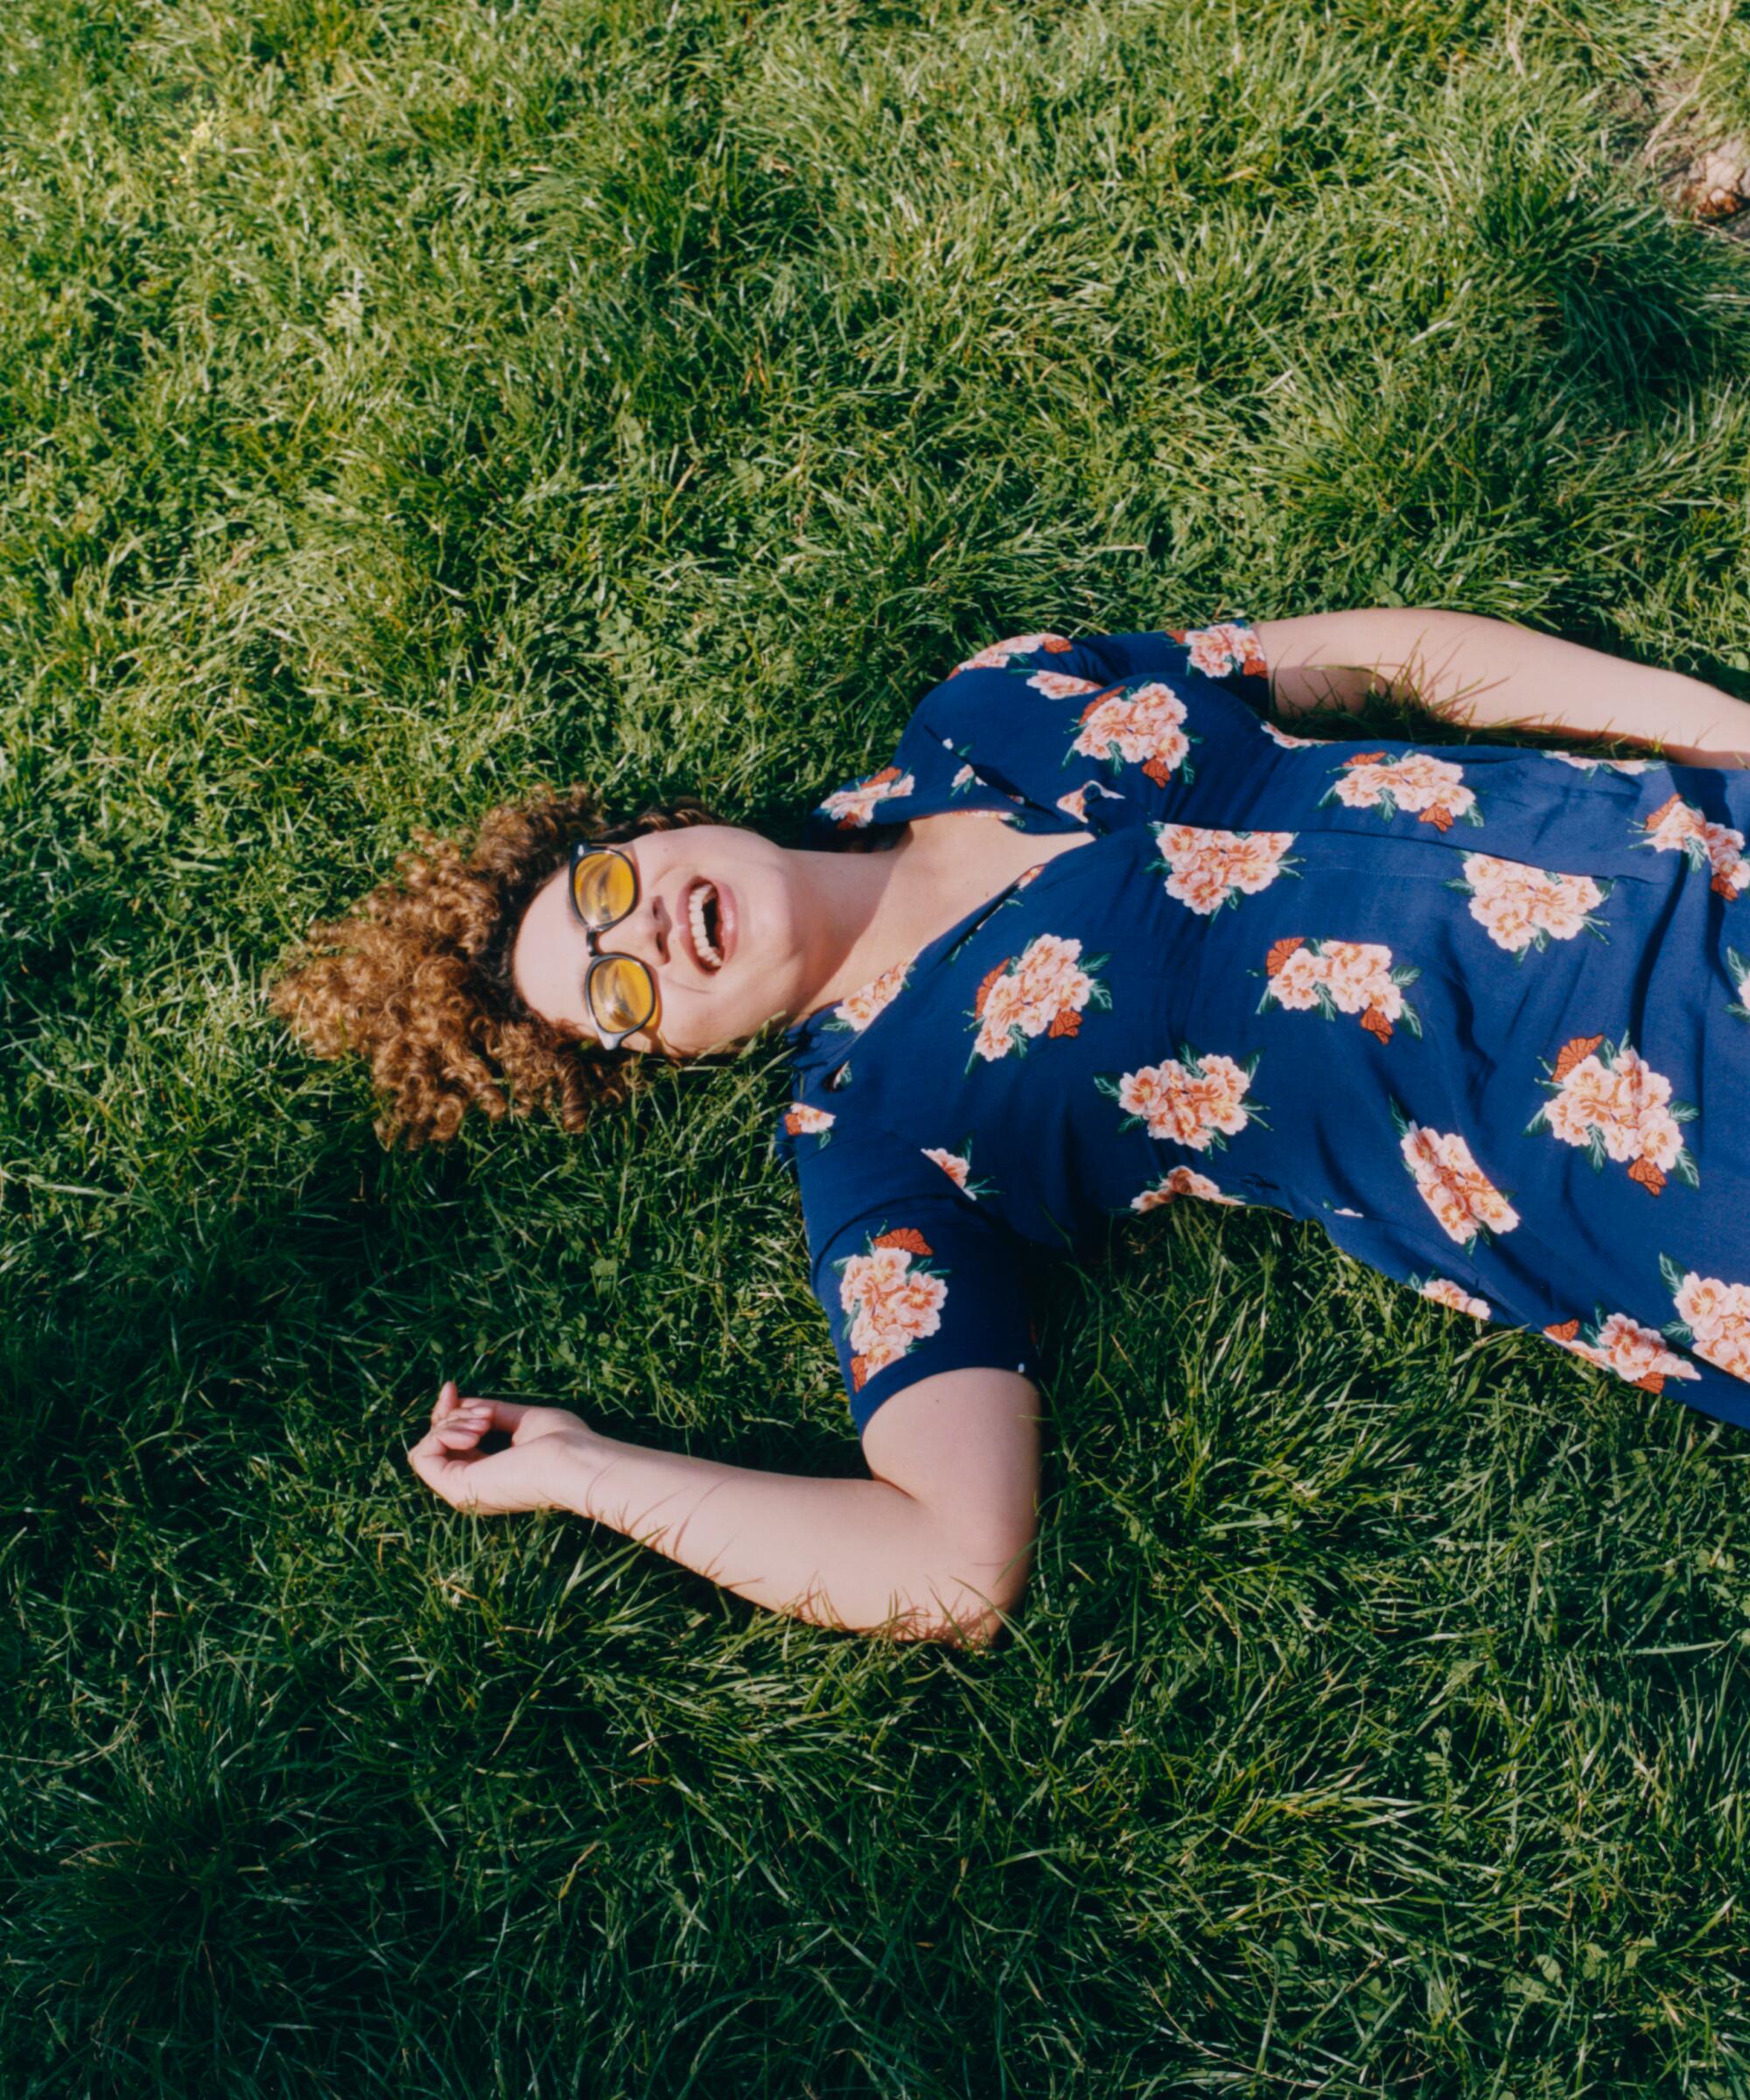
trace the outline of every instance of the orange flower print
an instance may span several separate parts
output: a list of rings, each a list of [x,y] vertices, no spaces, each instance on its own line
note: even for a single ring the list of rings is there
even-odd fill
[[[1608,938],[1602,922],[1591,914],[1613,892],[1614,882],[1585,875],[1562,875],[1481,852],[1464,856],[1461,877],[1452,878],[1447,886],[1469,897],[1469,913],[1496,945],[1514,954],[1519,963],[1534,948],[1541,952],[1553,940],[1570,940],[1585,931],[1601,940]]]
[[[1296,736],[1284,732],[1271,721],[1263,719],[1258,725],[1266,736],[1281,749],[1318,748],[1322,743],[1322,739]]]
[[[1594,1170],[1601,1172],[1606,1159],[1627,1166],[1629,1178],[1656,1197],[1662,1193],[1671,1172],[1690,1186],[1698,1186],[1699,1173],[1679,1126],[1696,1118],[1696,1108],[1674,1099],[1670,1080],[1649,1066],[1625,1037],[1620,1045],[1600,1034],[1569,1039],[1552,1062],[1543,1060],[1547,1076],[1537,1082],[1550,1096],[1526,1126],[1528,1134],[1544,1132],[1586,1152]]]
[[[1429,1277],[1416,1284],[1420,1295],[1454,1311],[1464,1312],[1478,1320],[1485,1320],[1490,1318],[1490,1310],[1486,1301],[1469,1293],[1458,1282],[1441,1277]]]
[[[910,960],[892,966],[865,984],[850,993],[832,1009],[831,1016],[823,1025],[824,1031],[858,1032],[867,1028],[906,989],[912,964]]]
[[[1224,622],[1194,630],[1166,630],[1172,640],[1187,647],[1189,667],[1214,679],[1236,672],[1261,676],[1266,675],[1266,662],[1256,634],[1244,624]]]
[[[818,808],[834,819],[837,829],[844,830],[866,827],[878,805],[886,799],[907,797],[915,791],[915,780],[910,774],[901,774],[898,767],[890,766],[862,781],[828,795]]]
[[[1081,712],[1077,733],[1066,757],[1080,755],[1107,762],[1116,777],[1126,763],[1140,766],[1145,777],[1159,788],[1166,786],[1176,769],[1186,783],[1195,778],[1189,759],[1191,744],[1202,740],[1186,729],[1186,708],[1170,686],[1157,681],[1131,687],[1120,686],[1104,690]]]
[[[1072,645],[1068,640],[1052,634],[1034,634],[1016,637],[991,645],[956,667],[948,675],[951,679],[968,670],[1005,668],[1013,656],[1044,651],[1059,654],[1068,651]]]
[[[1283,874],[1296,874],[1299,858],[1289,853],[1297,836],[1291,832],[1236,832],[1178,824],[1153,825],[1160,856],[1149,867],[1166,874],[1166,892],[1200,915],[1210,915],[1225,904],[1237,908],[1242,894],[1259,894]]]
[[[835,1114],[802,1102],[794,1102],[787,1110],[784,1118],[784,1129],[790,1137],[811,1135],[820,1137],[822,1144],[836,1119]]]
[[[1448,1237],[1470,1252],[1480,1238],[1514,1229],[1521,1221],[1506,1195],[1482,1172],[1462,1136],[1420,1127],[1395,1100],[1390,1105],[1393,1122],[1399,1134],[1401,1154],[1422,1198]]]
[[[1666,1253],[1659,1257],[1662,1276],[1673,1300],[1677,1318],[1663,1326],[1663,1335],[1732,1376],[1750,1382],[1750,1286],[1705,1276],[1687,1268]]]
[[[1043,933],[1034,937],[1018,956],[1008,958],[988,973],[978,989],[971,1017],[977,1027],[967,1070],[980,1058],[993,1061],[1006,1056],[1012,1049],[1025,1054],[1029,1040],[1043,1035],[1052,1040],[1079,1034],[1082,1015],[1088,1007],[1110,1008],[1110,992],[1096,976],[1110,960],[1107,956],[1082,958],[1080,941]]]
[[[1629,760],[1598,757],[1551,749],[1542,754],[1592,775],[1602,768],[1625,774],[1637,774],[1648,771],[1659,762],[1652,760]]]
[[[1184,1195],[1215,1203],[1237,1206],[1242,1200],[1222,1192],[1210,1178],[1186,1166],[1172,1167],[1165,1177],[1131,1199],[1130,1208],[1137,1213],[1146,1213],[1163,1207]]]
[[[1199,1054],[1187,1044],[1180,1044],[1177,1056],[1117,1076],[1098,1075],[1096,1084],[1124,1110],[1123,1130],[1143,1125],[1151,1138],[1172,1141],[1200,1152],[1220,1150],[1251,1122],[1266,1123],[1261,1106],[1246,1101],[1260,1057],[1256,1053],[1242,1063],[1221,1054]]]
[[[942,1170],[958,1189],[976,1201],[994,1193],[994,1184],[973,1180],[971,1172],[972,1140],[970,1137],[964,1141],[959,1153],[935,1147],[920,1148],[923,1156]]]
[[[915,1228],[904,1228],[869,1238],[864,1253],[837,1260],[840,1306],[846,1317],[852,1389],[860,1391],[869,1378],[901,1360],[920,1340],[940,1330],[942,1310],[948,1298],[946,1273],[928,1266],[931,1246]]]
[[[1053,699],[1061,699],[1096,691],[1100,689],[1096,682],[1052,671],[1041,671],[1031,675],[1026,680],[1027,686]]]
[[[1474,826],[1484,822],[1474,790],[1465,784],[1461,766],[1424,752],[1409,752],[1390,759],[1383,750],[1351,755],[1335,770],[1336,777],[1320,802],[1321,808],[1334,799],[1351,808],[1376,809],[1389,821],[1406,812],[1445,832],[1460,816]]]
[[[1421,1018],[1404,995],[1404,987],[1417,981],[1421,973],[1418,966],[1393,963],[1391,950],[1384,945],[1289,935],[1273,942],[1265,958],[1266,987],[1257,1008],[1262,1012],[1273,1004],[1290,1011],[1315,1011],[1332,1022],[1342,1015],[1358,1015],[1361,1026],[1383,1044],[1390,1040],[1395,1026],[1401,1022],[1415,1037],[1422,1034]]]
[[[1105,788],[1100,781],[1090,780],[1081,788],[1057,798],[1056,806],[1081,823],[1088,822],[1088,797],[1096,794],[1103,799],[1120,801],[1126,799],[1120,792]]]
[[[941,740],[942,747],[953,757],[961,761],[949,781],[949,793],[956,796],[962,795],[979,783],[979,775],[970,759],[970,745],[956,746],[951,737],[943,737]]]
[[[1693,869],[1710,872],[1710,890],[1729,900],[1735,900],[1750,884],[1750,864],[1744,859],[1745,834],[1735,828],[1707,821],[1702,810],[1674,794],[1640,824],[1647,836],[1634,843],[1660,851],[1684,851]]]
[[[1693,1364],[1665,1346],[1667,1336],[1619,1312],[1606,1314],[1600,1306],[1589,1324],[1577,1318],[1544,1326],[1545,1337],[1644,1390],[1659,1395],[1667,1378],[1696,1381],[1702,1376]]]

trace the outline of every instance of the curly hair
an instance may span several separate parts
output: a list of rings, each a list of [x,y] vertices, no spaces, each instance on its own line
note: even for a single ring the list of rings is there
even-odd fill
[[[421,831],[392,874],[358,901],[347,916],[313,926],[296,966],[274,984],[271,1003],[305,1047],[323,1060],[358,1054],[368,1060],[382,1110],[374,1127],[385,1145],[449,1142],[472,1106],[493,1119],[549,1110],[568,1131],[582,1130],[592,1108],[622,1101],[634,1076],[636,1054],[604,1052],[589,1034],[534,1012],[517,994],[511,969],[514,936],[527,903],[561,866],[578,837],[621,844],[640,835],[718,821],[703,804],[686,797],[622,823],[606,824],[592,790],[578,786],[493,808],[469,836],[442,839]]]

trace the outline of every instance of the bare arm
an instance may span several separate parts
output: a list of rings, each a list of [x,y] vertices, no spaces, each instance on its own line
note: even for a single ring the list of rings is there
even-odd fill
[[[1284,715],[1320,707],[1359,708],[1370,689],[1389,690],[1468,725],[1554,730],[1578,736],[1614,736],[1657,746],[1678,763],[1726,767],[1750,765],[1750,706],[1713,687],[1680,674],[1639,665],[1566,640],[1481,616],[1428,609],[1361,609],[1253,623],[1270,671],[1274,704]]]
[[[461,1398],[452,1383],[443,1389],[429,1433],[409,1455],[416,1473],[453,1506],[484,1513],[561,1506],[597,1520],[766,1607],[845,1630],[892,1632],[897,1638],[985,1642],[1024,1589],[1033,1533],[1039,1466],[1038,1391],[1024,1376],[994,1368],[944,1372],[902,1390],[877,1410],[863,1438],[871,1480],[799,1478],[650,1449],[600,1435],[569,1411]],[[494,1428],[513,1435],[511,1448],[482,1455],[480,1438]]]

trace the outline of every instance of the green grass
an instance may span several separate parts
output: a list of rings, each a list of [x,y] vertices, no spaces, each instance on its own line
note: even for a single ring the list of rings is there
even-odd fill
[[[466,1522],[416,1488],[400,1458],[441,1376],[572,1398],[609,1432],[800,1472],[857,1465],[789,1186],[766,1149],[783,1075],[773,1061],[668,1075],[579,1141],[530,1126],[409,1159],[377,1149],[358,1075],[302,1062],[266,1015],[262,986],[303,925],[355,895],[420,824],[459,822],[539,780],[594,779],[619,802],[685,788],[782,836],[822,788],[885,758],[918,692],[993,634],[1406,602],[1503,614],[1750,692],[1750,260],[1733,241],[1671,220],[1642,144],[1686,81],[1723,122],[1750,110],[1750,15],[1710,0],[1499,7],[1478,0],[802,1],[13,0],[0,14],[0,1353],[8,1403],[0,1610],[0,2093],[36,2096],[1750,2096],[1750,1440],[1513,1335],[1481,1336],[1276,1218],[1171,1215],[1045,1290],[1047,1470],[1038,1575],[1012,1634],[988,1654],[886,1647],[778,1620],[575,1520]]]

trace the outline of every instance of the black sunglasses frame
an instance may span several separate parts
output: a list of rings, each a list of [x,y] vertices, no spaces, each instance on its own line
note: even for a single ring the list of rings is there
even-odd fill
[[[592,958],[584,983],[585,1003],[605,1050],[618,1050],[629,1036],[651,1026],[657,1016],[660,1002],[654,975],[640,957],[600,947],[599,937],[624,920],[636,909],[640,888],[636,862],[616,845],[586,840],[575,843],[568,863],[566,895],[572,917],[585,933]],[[596,972],[606,962],[620,961],[634,963],[643,972],[650,988],[650,1011],[633,1027],[617,1032],[606,1029],[600,1025],[591,989]],[[599,852],[610,854],[625,864],[631,872],[634,886],[633,900],[625,912],[598,926],[592,926],[581,912],[577,900],[577,872],[583,860]]]

